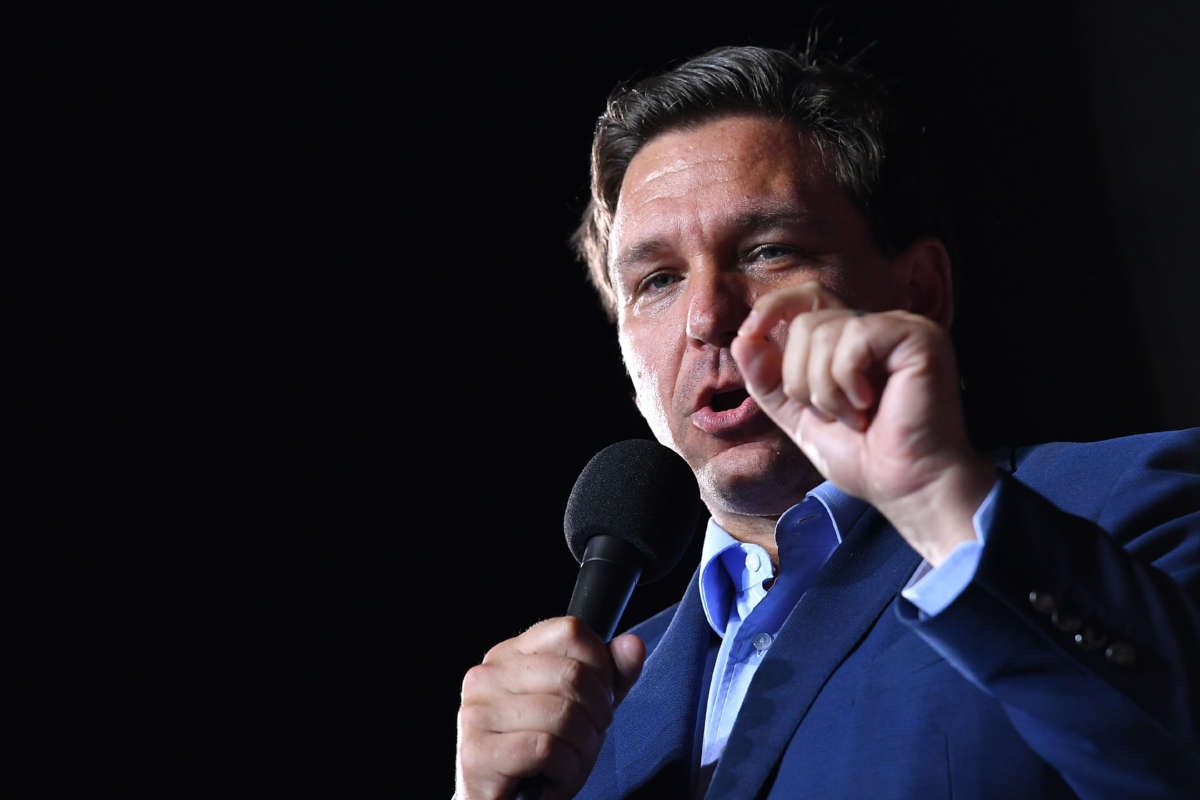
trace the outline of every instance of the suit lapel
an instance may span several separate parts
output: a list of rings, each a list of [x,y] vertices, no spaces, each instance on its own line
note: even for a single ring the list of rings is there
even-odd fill
[[[819,572],[811,586],[787,618],[777,638],[754,677],[710,786],[709,797],[753,797],[760,789],[823,685],[893,601],[921,560],[877,511],[872,509],[866,512]]]
[[[693,759],[698,707],[703,701],[710,641],[714,635],[704,615],[700,599],[697,575],[692,580],[675,614],[654,651],[648,656],[641,676],[618,710],[619,718],[624,721],[619,734],[609,737],[615,744],[614,758],[619,796],[623,796],[641,785],[673,761],[682,764],[681,776],[688,774]]]

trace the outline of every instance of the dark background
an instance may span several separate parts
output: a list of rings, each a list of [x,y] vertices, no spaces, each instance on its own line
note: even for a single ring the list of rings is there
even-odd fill
[[[45,326],[47,340],[72,333],[73,376],[45,407],[78,427],[50,474],[114,477],[119,454],[137,463],[84,512],[118,535],[61,550],[64,574],[95,582],[98,563],[121,565],[86,602],[70,602],[83,657],[58,667],[80,697],[100,696],[105,711],[82,727],[105,736],[111,720],[138,720],[135,740],[172,753],[164,781],[361,795],[448,796],[452,786],[454,720],[462,674],[494,643],[564,609],[575,571],[560,537],[563,504],[579,470],[606,443],[649,435],[635,410],[612,332],[566,244],[585,202],[590,131],[610,88],[721,44],[801,44],[814,21],[827,28],[823,41],[881,74],[924,115],[944,147],[958,230],[961,295],[956,329],[972,435],[980,447],[1058,439],[1091,439],[1198,424],[1200,369],[1195,356],[1200,159],[1196,6],[1178,2],[1147,11],[1116,3],[901,4],[859,1],[773,8],[561,10],[506,7],[407,11],[385,3],[350,12],[331,2],[153,18],[61,19],[50,40],[69,60],[48,58],[84,131],[61,129],[61,162],[83,188],[42,198],[89,221],[57,231],[116,261],[137,254],[136,278],[91,260],[52,267],[53,280],[72,286],[61,330]],[[691,571],[687,568],[634,596],[629,621],[674,602]],[[107,766],[108,781],[124,786],[149,758],[132,744]],[[98,661],[134,679],[126,697],[87,675]]]

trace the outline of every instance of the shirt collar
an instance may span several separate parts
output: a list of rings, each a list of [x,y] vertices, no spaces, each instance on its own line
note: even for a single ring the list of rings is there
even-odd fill
[[[764,566],[763,576],[753,575],[755,579],[774,576],[767,552],[758,545],[739,542],[710,518],[702,547],[699,588],[703,608],[710,624],[718,634],[723,636],[738,593],[747,587],[740,585],[748,575],[741,565],[746,556],[757,555]],[[793,561],[809,562],[795,567],[815,572],[856,523],[868,506],[864,501],[846,494],[827,480],[811,490],[804,499],[814,498],[819,501],[831,521],[836,542],[831,548],[828,542],[812,543],[814,547],[805,547],[809,543],[789,540],[786,534],[805,516],[811,513],[811,503],[805,510],[803,501],[789,508],[779,519],[776,526],[776,536],[782,552],[786,551],[785,561],[791,569]]]
[[[822,503],[832,519],[836,536],[839,544],[843,539],[845,535],[853,528],[868,507],[865,501],[847,494],[827,480],[812,489],[807,495],[815,497]]]

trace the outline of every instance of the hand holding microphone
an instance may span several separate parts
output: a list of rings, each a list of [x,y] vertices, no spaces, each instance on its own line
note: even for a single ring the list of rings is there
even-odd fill
[[[628,633],[609,642],[635,584],[661,578],[679,561],[695,529],[696,485],[690,470],[676,454],[650,441],[631,440],[606,447],[582,470],[569,499],[564,524],[570,549],[582,566],[566,616],[543,621],[516,637],[496,645],[465,677],[459,714],[456,780],[456,800],[518,796],[522,800],[568,798],[576,793],[590,773],[617,705],[639,675],[646,651],[640,639]]]

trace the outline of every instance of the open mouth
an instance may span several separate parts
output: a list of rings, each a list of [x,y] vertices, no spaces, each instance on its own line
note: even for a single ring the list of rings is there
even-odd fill
[[[725,437],[752,434],[765,419],[756,403],[744,387],[732,387],[714,393],[700,401],[704,404],[691,414],[691,423],[706,434]]]
[[[713,411],[720,412],[725,411],[739,407],[749,396],[747,391],[743,388],[738,388],[714,394],[709,404]]]

